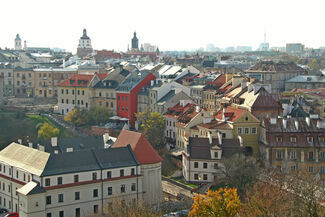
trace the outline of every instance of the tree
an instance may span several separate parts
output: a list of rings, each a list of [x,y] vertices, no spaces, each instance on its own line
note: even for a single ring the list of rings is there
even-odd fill
[[[236,216],[239,212],[241,208],[241,203],[237,194],[237,190],[230,188],[221,188],[217,191],[208,190],[207,194],[203,195],[199,194],[193,198],[194,202],[192,206],[192,209],[189,214],[189,217],[232,217]]]
[[[41,139],[48,140],[52,137],[57,137],[59,135],[59,131],[60,132],[58,128],[53,127],[53,126],[46,122],[40,127],[40,129],[38,131],[38,138]]]
[[[165,125],[164,120],[161,114],[161,113],[156,112],[152,112],[148,109],[144,112],[139,112],[137,115],[137,119],[138,123],[140,123],[139,129],[141,133],[143,133],[146,138],[150,143],[152,145],[156,148],[160,148],[164,145],[165,141]]]
[[[215,180],[216,183],[220,182],[220,178],[224,183],[228,187],[236,188],[240,197],[244,197],[245,193],[249,188],[253,186],[256,181],[258,172],[258,168],[256,160],[252,157],[247,157],[240,154],[236,154],[229,158],[223,159],[216,178],[219,180]]]
[[[73,124],[76,126],[95,125],[101,124],[109,121],[109,112],[106,108],[98,107],[94,107],[89,110],[83,109],[74,109],[70,112],[64,117],[64,120]]]
[[[316,59],[312,59],[312,61],[307,65],[313,70],[319,70],[320,69],[320,65]]]

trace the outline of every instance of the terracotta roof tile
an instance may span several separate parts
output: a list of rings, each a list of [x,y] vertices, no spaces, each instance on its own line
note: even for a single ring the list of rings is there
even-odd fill
[[[115,143],[112,148],[121,147],[126,147],[129,143],[131,146],[132,150],[133,150],[138,161],[142,164],[153,164],[157,163],[162,162],[162,159],[157,152],[151,145],[148,141],[144,136],[143,134],[136,132],[126,130],[122,130]]]
[[[242,114],[246,112],[246,110],[232,107],[230,106],[228,106],[227,108],[226,106],[225,117],[229,118],[228,121],[233,122],[237,120]],[[223,109],[219,110],[215,116],[216,119],[218,120],[222,120],[223,114]]]
[[[74,75],[62,82],[58,84],[57,85],[57,86],[76,87],[87,87],[91,81],[94,77],[96,75],[98,76],[100,80],[104,79],[108,74],[106,73],[101,73],[99,74],[80,74]]]

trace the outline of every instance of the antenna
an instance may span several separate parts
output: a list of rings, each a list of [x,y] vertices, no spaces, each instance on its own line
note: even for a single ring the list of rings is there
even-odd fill
[[[264,43],[266,43],[266,32],[264,32]]]

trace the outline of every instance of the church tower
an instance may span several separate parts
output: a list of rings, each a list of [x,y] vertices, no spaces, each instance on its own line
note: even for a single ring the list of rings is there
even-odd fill
[[[78,46],[77,51],[77,56],[81,58],[91,54],[93,51],[91,43],[91,39],[87,36],[87,31],[85,28],[83,31],[83,35],[80,37]]]
[[[21,50],[22,48],[21,39],[19,35],[20,34],[17,34],[15,40],[15,50]]]
[[[138,38],[136,36],[136,32],[134,32],[134,37],[132,39],[132,50],[139,50],[138,43]]]

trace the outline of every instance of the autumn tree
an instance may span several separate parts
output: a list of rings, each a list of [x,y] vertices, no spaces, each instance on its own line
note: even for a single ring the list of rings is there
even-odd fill
[[[312,61],[307,65],[313,70],[319,70],[321,68],[320,65],[316,59],[312,59]]]
[[[241,203],[237,194],[237,190],[230,188],[221,188],[217,191],[208,190],[207,194],[205,195],[198,194],[193,198],[194,202],[192,206],[192,209],[189,214],[189,217],[233,217],[237,216],[241,208]]]
[[[39,128],[38,133],[38,138],[41,139],[48,140],[52,137],[56,137],[58,136],[60,132],[59,129],[54,127],[50,124],[46,122]]]
[[[156,112],[152,112],[148,109],[144,112],[139,112],[137,115],[137,120],[139,124],[139,129],[141,133],[143,133],[146,138],[153,146],[157,148],[161,148],[164,145],[165,141],[165,134],[164,136],[165,129],[165,125],[164,120],[161,113]]]
[[[64,117],[64,120],[75,125],[76,126],[95,125],[108,122],[109,120],[109,113],[107,109],[106,108],[98,107],[94,107],[89,110],[83,109],[74,109],[70,112]]]

